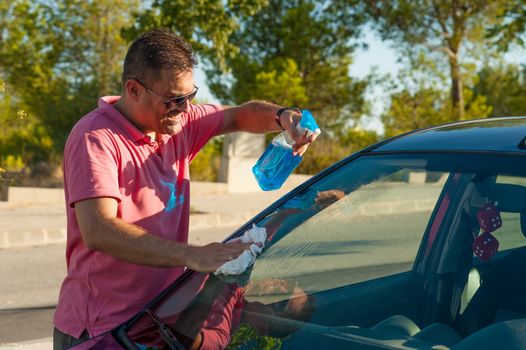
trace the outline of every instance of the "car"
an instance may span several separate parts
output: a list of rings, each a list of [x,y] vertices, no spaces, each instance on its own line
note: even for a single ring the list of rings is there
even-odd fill
[[[526,199],[526,116],[463,121],[414,131],[375,144],[349,156],[316,175],[281,198],[234,232],[227,240],[236,239],[256,230],[265,230],[264,247],[251,266],[237,274],[208,274],[188,270],[133,317],[111,331],[76,345],[74,349],[320,349],[526,349]]]

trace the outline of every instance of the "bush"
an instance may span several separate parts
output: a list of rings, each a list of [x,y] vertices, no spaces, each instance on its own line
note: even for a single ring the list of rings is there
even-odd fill
[[[190,169],[191,179],[195,181],[205,181],[216,182],[218,179],[222,150],[223,138],[214,138],[205,145],[195,158],[190,165]]]
[[[0,168],[5,169],[4,180],[9,180],[9,185],[48,187],[62,187],[62,179],[60,170],[61,164],[61,155],[55,154],[53,140],[47,134],[43,128],[34,123],[30,123],[24,128],[11,128],[0,137],[0,154],[5,155],[0,158]]]
[[[322,133],[317,139],[309,148],[305,154],[302,162],[296,171],[296,173],[312,175],[317,173],[349,155],[379,141],[378,135],[373,131],[357,129],[349,129],[338,135],[330,135]]]
[[[18,172],[22,170],[25,166],[21,156],[19,155],[10,155],[12,154],[3,157],[0,157],[0,167],[6,171],[11,172]]]

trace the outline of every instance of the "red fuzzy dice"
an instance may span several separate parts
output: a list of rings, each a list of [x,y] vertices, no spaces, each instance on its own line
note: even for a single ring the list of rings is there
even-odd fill
[[[499,243],[497,239],[488,232],[484,232],[475,239],[473,243],[473,253],[481,259],[485,261],[491,259],[496,253],[499,247]]]
[[[484,232],[492,232],[496,230],[502,226],[502,222],[499,210],[491,203],[487,203],[484,207],[479,210],[477,214],[477,218],[480,226]]]

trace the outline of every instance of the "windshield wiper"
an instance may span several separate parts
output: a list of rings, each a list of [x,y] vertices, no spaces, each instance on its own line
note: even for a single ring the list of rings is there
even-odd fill
[[[161,321],[151,310],[145,308],[145,313],[150,317],[158,328],[159,333],[171,350],[186,350],[184,346],[180,343],[168,326]]]

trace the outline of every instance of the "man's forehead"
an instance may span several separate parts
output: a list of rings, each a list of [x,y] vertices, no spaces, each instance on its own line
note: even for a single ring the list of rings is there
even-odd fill
[[[194,80],[192,71],[186,71],[182,72],[173,70],[167,70],[165,69],[161,71],[161,82],[166,88],[167,94],[172,95],[181,95],[186,94],[194,90]]]

